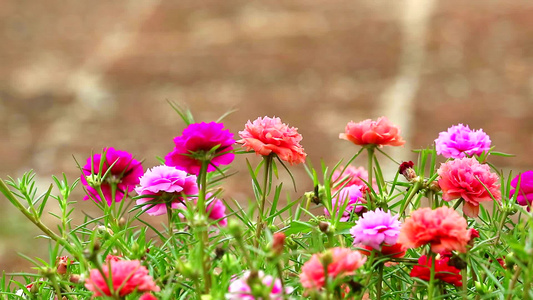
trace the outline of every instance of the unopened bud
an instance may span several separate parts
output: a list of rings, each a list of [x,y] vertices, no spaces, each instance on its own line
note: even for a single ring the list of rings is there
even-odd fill
[[[242,233],[241,228],[237,221],[230,219],[227,227],[230,233],[237,239],[241,239],[242,237]]]
[[[77,284],[79,283],[83,283],[83,277],[77,274],[72,274],[69,279],[70,282],[73,283]]]
[[[286,235],[282,232],[278,232],[273,235],[272,248],[272,252],[273,250],[274,254],[279,255],[283,252]]]
[[[63,275],[67,273],[67,269],[69,264],[70,264],[70,260],[69,260],[68,256],[61,256],[56,259],[56,266],[57,264],[56,270],[57,274]]]
[[[412,161],[408,161],[406,162],[402,162],[400,166],[399,167],[399,173],[403,175],[406,179],[406,180],[410,182],[414,181],[417,176],[417,175],[414,169],[413,168],[414,164]]]
[[[321,261],[323,266],[328,266],[333,260],[332,253],[330,251],[326,251],[320,258]]]
[[[318,226],[321,232],[326,233],[326,234],[329,233],[330,228],[330,224],[327,222],[322,221],[318,223]]]

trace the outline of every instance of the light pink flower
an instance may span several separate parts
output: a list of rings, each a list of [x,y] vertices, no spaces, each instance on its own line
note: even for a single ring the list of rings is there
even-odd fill
[[[461,198],[464,199],[463,212],[468,216],[473,218],[478,216],[480,202],[491,201],[493,196],[495,200],[501,200],[501,196],[499,180],[497,175],[491,172],[490,167],[484,164],[480,164],[475,158],[461,158],[443,163],[438,170],[439,178],[438,183],[443,193],[442,197],[444,201],[449,201]]]
[[[252,300],[257,299],[253,296],[251,287],[249,285],[250,275],[251,275],[250,271],[246,271],[241,278],[235,280],[230,284],[226,298],[228,300]],[[283,295],[284,291],[286,295],[290,294],[293,290],[293,288],[287,287],[283,292],[283,287],[280,279],[275,279],[271,275],[266,275],[260,270],[257,274],[257,280],[262,283],[265,289],[268,289],[269,297],[268,299],[273,300],[281,300],[284,298]],[[256,298],[259,299],[264,299],[262,298]]]
[[[376,121],[369,119],[356,123],[352,121],[348,123],[345,129],[345,132],[340,134],[339,138],[353,142],[354,144],[363,146],[368,145],[376,145],[381,147],[386,145],[393,146],[401,146],[405,144],[405,142],[400,135],[400,131],[398,127],[394,125],[385,117],[381,117]]]
[[[274,117],[275,118],[265,117],[256,119],[252,122],[248,121],[245,126],[245,130],[239,132],[241,139],[237,142],[242,144],[248,151],[253,149],[258,155],[266,156],[275,153],[280,159],[293,165],[305,162],[306,154],[300,143],[302,136],[298,133],[297,128],[291,127],[283,123],[280,118]]]
[[[112,294],[105,279],[111,276],[113,290],[118,293],[119,296],[123,297],[134,292],[148,292],[153,291],[157,292],[161,289],[155,284],[146,267],[142,266],[138,260],[128,261],[123,260],[119,261],[110,260],[102,266],[104,277],[98,269],[93,269],[90,271],[90,275],[85,284],[85,287],[89,290],[94,292],[93,297],[104,296],[102,295],[111,296]]]
[[[459,124],[449,128],[445,131],[439,133],[439,137],[435,140],[436,150],[437,154],[442,155],[447,158],[462,158],[466,156],[480,155],[484,152],[489,152],[491,145],[491,141],[489,137],[482,129],[476,130],[471,130],[468,125]]]
[[[365,207],[361,204],[366,204],[366,200],[363,198],[363,194],[361,190],[361,186],[352,185],[344,188],[337,192],[332,198],[332,209],[335,213],[335,215],[342,214],[340,220],[344,222],[348,220],[353,213],[360,212]],[[331,215],[327,208],[324,208],[324,212],[326,216],[330,217]]]
[[[193,175],[189,175],[184,171],[169,166],[161,165],[148,170],[140,179],[140,186],[134,189],[141,196],[148,196],[137,199],[136,203],[139,205],[145,204],[143,209],[150,215],[161,215],[167,213],[167,203],[170,203],[171,208],[175,209],[180,208],[180,204],[184,202],[189,196],[198,194],[197,178]]]
[[[355,245],[360,243],[364,245],[368,245],[377,250],[380,250],[382,244],[392,245],[396,244],[400,231],[401,224],[398,220],[398,216],[391,216],[391,214],[380,209],[364,213],[361,218],[358,219],[355,226],[351,228],[350,232],[354,239],[353,244]]]
[[[305,289],[313,289],[317,290],[323,288],[328,277],[334,280],[340,277],[352,275],[354,274],[356,270],[362,266],[366,260],[358,251],[353,251],[347,248],[336,247],[329,249],[324,253],[314,254],[302,267],[300,277],[300,282]],[[327,269],[327,275],[323,272]],[[323,266],[326,262],[327,266]]]
[[[413,211],[410,217],[406,219],[401,228],[398,242],[407,248],[416,248],[427,244],[431,244],[431,250],[435,253],[440,253],[446,251],[453,251],[466,252],[466,246],[470,240],[471,231],[468,230],[466,220],[451,208],[444,206],[433,210],[429,208],[423,208]]]

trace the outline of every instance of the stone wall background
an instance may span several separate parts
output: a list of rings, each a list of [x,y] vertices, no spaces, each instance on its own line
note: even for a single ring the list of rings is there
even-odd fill
[[[304,138],[302,143],[315,167],[323,159],[329,166],[359,149],[337,138],[346,123],[386,115],[401,127],[408,144],[402,149],[386,149],[399,160],[413,159],[410,149],[430,146],[440,131],[461,122],[486,131],[499,151],[517,154],[515,158],[491,158],[496,165],[519,172],[532,168],[533,158],[529,153],[533,145],[533,2],[500,0],[482,1],[437,0],[367,1],[340,0],[318,1],[298,0],[280,1],[209,0],[201,1],[123,0],[115,1],[5,0],[0,2],[0,147],[0,177],[19,176],[28,169],[34,169],[44,190],[51,181],[50,176],[65,173],[73,181],[79,174],[72,156],[82,162],[93,152],[108,146],[130,151],[144,160],[145,169],[157,164],[155,156],[163,156],[172,149],[172,138],[181,132],[183,124],[166,103],[166,99],[189,105],[198,121],[211,121],[234,107],[239,110],[226,119],[227,127],[236,134],[248,119],[275,115],[299,129]],[[1,197],[3,208],[0,213],[0,268],[9,272],[28,271],[28,263],[15,253],[45,257],[46,242],[34,238],[38,233]],[[233,167],[241,173],[227,182],[225,195],[245,202],[252,192],[246,176],[245,157],[240,156]],[[292,169],[301,187],[296,196],[312,186],[301,165]],[[93,205],[81,202],[76,204],[80,211],[92,211]]]

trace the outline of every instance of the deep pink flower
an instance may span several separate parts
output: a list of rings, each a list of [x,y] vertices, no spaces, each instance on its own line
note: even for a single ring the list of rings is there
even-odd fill
[[[165,156],[165,164],[169,166],[173,166],[179,169],[195,175],[199,174],[203,160],[206,159],[210,162],[207,168],[207,172],[215,171],[218,166],[230,164],[234,160],[233,145],[235,143],[234,134],[228,130],[224,130],[224,124],[212,122],[208,123],[203,122],[191,124],[183,130],[182,135],[174,137],[175,149]],[[214,147],[218,147],[212,154],[208,154]]]
[[[470,129],[468,125],[459,124],[449,128],[445,131],[439,133],[439,137],[435,140],[436,150],[437,154],[442,155],[447,158],[462,158],[466,156],[480,155],[484,152],[489,152],[491,145],[491,141],[488,135],[481,129],[475,131]]]
[[[342,213],[340,220],[344,222],[348,220],[353,213],[360,212],[364,208],[363,204],[367,201],[363,198],[363,194],[361,190],[361,186],[352,185],[344,188],[337,192],[332,198],[332,211],[336,212],[335,215]],[[326,216],[330,217],[331,215],[327,208],[324,208],[324,212]],[[344,207],[342,206],[347,205]]]
[[[93,297],[104,296],[102,295],[111,296],[112,294],[105,279],[111,276],[113,290],[118,293],[119,296],[123,297],[134,292],[143,292],[158,291],[161,289],[155,284],[146,267],[142,266],[138,260],[128,261],[124,260],[120,261],[111,260],[102,266],[104,277],[98,269],[92,269],[85,285],[87,289],[94,292]]]
[[[430,244],[431,250],[435,253],[440,253],[446,251],[453,251],[466,252],[466,246],[470,240],[471,233],[467,228],[466,220],[451,208],[444,206],[433,210],[430,208],[421,208],[412,212],[410,217],[405,220],[401,227],[398,242],[408,248],[415,248]]]
[[[146,293],[140,296],[139,300],[157,300],[157,297],[156,297],[150,293]]]
[[[460,273],[460,270],[452,266],[448,265],[450,258],[445,256],[435,260],[435,279],[441,280],[459,287],[462,286],[462,277]],[[418,261],[418,265],[413,266],[413,268],[410,273],[410,277],[416,277],[426,281],[430,281],[431,269],[433,263],[432,259],[427,257],[426,255],[422,255]]]
[[[514,197],[515,193],[517,193],[516,199],[519,204],[523,206],[527,206],[528,211],[530,210],[531,204],[533,201],[533,171],[529,170],[515,177],[511,182],[512,188],[510,194],[510,198]],[[518,183],[520,178],[520,186],[518,192],[518,194],[516,190]]]
[[[208,198],[209,203],[206,208],[207,215],[209,219],[213,221],[217,221],[218,219],[218,225],[222,227],[223,227],[227,226],[227,220],[225,210],[226,212],[226,207],[223,201],[219,199],[214,197],[211,193],[207,193],[206,198],[207,200]]]
[[[385,117],[381,117],[376,121],[369,119],[356,123],[352,121],[346,125],[345,132],[340,134],[339,138],[353,142],[354,144],[363,146],[368,145],[376,145],[381,147],[386,145],[393,146],[401,146],[405,144],[405,142],[400,135],[400,131],[398,127],[394,125]]]
[[[252,290],[249,285],[250,275],[252,274],[248,271],[240,278],[232,281],[229,287],[228,292],[226,295],[226,299],[231,300],[252,300],[256,299],[252,294]],[[270,297],[267,299],[274,300],[280,300],[284,299],[283,294],[283,287],[280,279],[275,279],[269,275],[265,275],[261,270],[257,274],[257,281],[262,283],[265,288],[270,290],[268,290]],[[293,289],[289,287],[284,290],[286,295],[291,293]],[[259,299],[264,299],[262,298],[256,298]]]
[[[362,266],[366,260],[366,257],[363,257],[360,252],[345,248],[337,247],[326,250],[326,252],[312,255],[311,259],[302,266],[300,277],[300,282],[305,289],[314,289],[318,290],[323,288],[328,277],[334,280],[340,277],[349,276],[354,274],[356,270]],[[327,269],[327,275],[323,272]],[[323,265],[327,263],[327,267]]]
[[[188,196],[196,195],[198,193],[197,178],[193,175],[189,175],[184,171],[165,165],[161,165],[148,170],[140,179],[140,186],[134,189],[141,196],[150,196],[137,199],[136,203],[139,205],[145,204],[143,209],[150,215],[161,215],[167,213],[167,203],[171,203],[171,208],[176,209],[180,208],[180,204],[186,200]],[[150,201],[153,203],[148,203]]]
[[[109,206],[114,202],[119,202],[124,198],[124,194],[130,193],[139,182],[139,178],[144,172],[141,163],[133,158],[132,154],[125,151],[117,150],[111,147],[103,150],[105,157],[104,161],[102,162],[102,154],[95,154],[87,159],[87,163],[83,168],[83,173],[80,178],[81,183],[85,186],[88,195],[85,195],[84,200],[92,199],[97,202],[101,202],[102,200],[97,190],[94,186],[99,184],[103,195]],[[103,180],[101,183],[95,183],[95,174],[99,174]],[[116,186],[115,197],[112,197],[112,186]],[[101,163],[103,168],[100,170]]]
[[[276,117],[272,118],[268,117],[264,117],[246,123],[244,130],[239,132],[241,138],[238,142],[248,151],[253,149],[258,155],[268,156],[272,153],[276,154],[280,159],[293,165],[305,162],[306,154],[300,143],[302,136],[298,133],[297,128],[291,127],[283,123],[280,118]]]
[[[481,164],[474,158],[461,158],[443,163],[437,171],[440,177],[438,183],[443,193],[442,197],[444,201],[449,201],[461,198],[464,199],[463,212],[468,216],[473,218],[478,216],[480,202],[491,201],[493,196],[497,201],[501,200],[501,196],[499,180],[498,176],[490,171],[490,167],[485,164]]]
[[[378,210],[365,212],[360,219],[358,219],[355,226],[350,229],[350,233],[354,238],[353,244],[355,245],[360,243],[364,245],[368,245],[377,250],[380,250],[382,244],[392,245],[396,244],[400,231],[401,224],[398,220],[398,216],[391,216],[391,213],[385,212],[381,209],[376,209]]]

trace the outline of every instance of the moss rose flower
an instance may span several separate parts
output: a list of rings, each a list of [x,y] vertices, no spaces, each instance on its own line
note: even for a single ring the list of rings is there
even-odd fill
[[[451,208],[445,207],[440,207],[434,210],[427,208],[423,208],[413,211],[410,217],[406,219],[401,227],[398,242],[408,248],[416,248],[427,244],[431,244],[431,250],[435,253],[440,253],[446,251],[453,251],[466,252],[466,246],[470,240],[470,232],[467,228],[466,220]]]
[[[102,154],[95,154],[87,159],[87,163],[82,169],[83,173],[80,178],[81,183],[85,186],[87,193],[83,200],[92,199],[97,202],[102,202],[101,197],[97,190],[97,185],[99,185],[106,200],[108,205],[111,206],[113,202],[119,202],[124,198],[124,194],[130,193],[139,182],[139,179],[144,173],[141,163],[133,158],[132,154],[125,151],[117,150],[111,147],[109,148],[104,148],[104,159],[102,159]],[[101,182],[94,182],[94,178],[97,174],[103,178]],[[112,193],[113,187],[116,187],[114,199]],[[99,169],[102,164],[102,170]]]
[[[326,280],[325,267],[327,270],[327,276],[333,280],[337,279],[341,277],[353,275],[357,269],[361,267],[367,259],[358,252],[347,248],[336,247],[327,250],[325,253],[315,254],[302,267],[300,277],[300,282],[305,289],[313,289],[318,290],[324,287]]]
[[[291,127],[283,123],[280,118],[276,117],[272,118],[268,117],[264,117],[246,123],[244,130],[239,132],[241,138],[238,142],[248,151],[253,150],[259,155],[267,156],[274,152],[280,159],[293,165],[305,162],[306,154],[300,143],[302,136],[298,133],[297,128]]]
[[[460,273],[460,270],[452,266],[448,265],[450,258],[446,256],[435,260],[435,274],[434,278],[459,287],[462,286],[462,277]],[[413,266],[413,268],[410,273],[410,277],[416,277],[426,281],[430,281],[431,269],[433,263],[431,258],[428,258],[425,254],[418,259],[418,265]]]
[[[353,244],[355,245],[360,243],[364,245],[368,245],[377,250],[380,250],[382,244],[395,245],[399,235],[401,223],[398,220],[398,216],[391,216],[391,214],[380,209],[377,210],[364,213],[361,218],[358,219],[355,226],[350,229],[350,233],[354,238]]]
[[[128,295],[134,292],[148,292],[152,291],[156,292],[161,289],[155,284],[146,267],[142,266],[138,260],[127,261],[125,260],[108,260],[107,263],[102,266],[103,275],[98,269],[92,269],[85,285],[87,289],[94,292],[93,297],[104,296],[111,296],[113,295],[107,284],[107,278],[111,276],[113,290],[121,297]]]
[[[484,152],[489,152],[491,145],[491,141],[488,135],[481,129],[475,131],[470,129],[468,125],[459,124],[449,128],[445,131],[439,133],[439,137],[435,140],[436,150],[437,154],[442,155],[447,158],[462,158],[466,156],[480,155]]]
[[[235,155],[231,152],[235,143],[234,134],[228,130],[224,130],[224,124],[212,122],[208,123],[203,122],[201,123],[194,123],[185,128],[180,136],[174,137],[175,149],[165,156],[165,164],[195,175],[199,174],[203,161],[209,161],[207,172],[215,171],[217,166],[230,164],[234,159]],[[219,147],[213,152],[214,147]]]
[[[490,167],[484,164],[480,164],[475,158],[463,158],[461,159],[453,160],[442,164],[438,171],[439,178],[438,183],[443,193],[443,200],[449,201],[461,198],[465,201],[463,208],[464,213],[468,216],[473,218],[478,216],[480,202],[490,201],[494,198],[496,200],[501,200],[501,196],[499,180],[498,176],[490,171]]]
[[[530,210],[531,204],[533,200],[533,171],[529,170],[515,177],[511,182],[511,186],[512,188],[510,194],[510,198],[514,197],[516,193],[516,199],[519,204],[523,206],[527,206],[528,210]],[[516,190],[518,185],[520,179],[520,185],[518,191]]]
[[[344,222],[349,220],[350,216],[354,213],[362,211],[365,206],[361,205],[366,203],[366,199],[364,199],[363,194],[361,190],[362,186],[352,185],[339,190],[332,198],[332,202],[331,205],[332,209],[335,213],[335,217],[341,214],[340,220]],[[324,208],[324,212],[326,216],[330,217],[331,215],[327,208]]]
[[[405,142],[400,135],[400,131],[398,127],[394,125],[385,117],[381,117],[376,121],[369,119],[356,123],[352,121],[346,125],[345,132],[340,134],[339,138],[353,142],[354,144],[363,146],[370,145],[383,146],[387,145],[392,146],[401,146],[405,144]]]
[[[145,204],[143,209],[150,215],[161,215],[167,213],[167,202],[174,209],[181,208],[180,204],[184,202],[187,197],[198,194],[197,177],[193,175],[189,175],[184,171],[165,165],[161,165],[148,170],[140,179],[140,186],[134,189],[138,194],[145,197],[137,199],[136,203],[139,205]]]
[[[245,300],[264,299],[254,297],[252,289],[250,286],[250,281],[256,280],[258,284],[269,290],[267,291],[270,300],[280,300],[284,299],[284,294],[290,294],[293,289],[289,287],[285,288],[284,292],[283,287],[281,280],[273,277],[269,275],[265,275],[262,271],[257,272],[255,278],[251,279],[251,272],[247,270],[242,277],[233,281],[230,285],[225,299],[230,300]],[[264,296],[264,293],[260,294]]]

